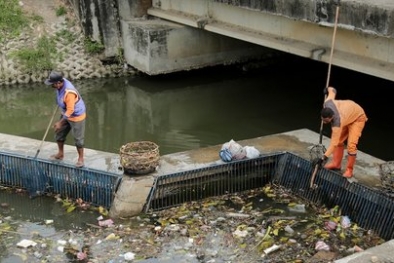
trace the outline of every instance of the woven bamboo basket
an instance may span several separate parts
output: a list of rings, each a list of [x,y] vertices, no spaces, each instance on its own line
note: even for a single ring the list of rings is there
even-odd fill
[[[153,172],[159,164],[160,155],[159,154],[159,146],[153,142],[147,141],[140,141],[138,142],[131,142],[124,145],[120,148],[120,162],[124,170],[124,174],[134,175],[138,175],[147,174]]]
[[[380,177],[382,186],[388,191],[392,193],[394,193],[394,161],[389,161],[380,165]]]

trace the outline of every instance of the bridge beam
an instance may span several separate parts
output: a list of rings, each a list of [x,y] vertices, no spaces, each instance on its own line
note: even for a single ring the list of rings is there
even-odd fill
[[[165,74],[169,73],[218,65],[237,63],[254,59],[260,59],[273,53],[271,49],[256,45],[247,42],[202,30],[197,29],[171,22],[156,19],[148,20],[136,20],[122,20],[121,24],[124,52],[124,56],[128,64],[149,75]]]
[[[310,21],[310,14],[305,20],[301,17],[291,17],[273,13],[246,8],[211,0],[152,0],[152,8],[148,9],[149,15],[192,27],[203,29],[207,31],[237,39],[311,59],[328,63],[329,59],[333,32],[333,23],[328,21],[333,21],[332,17],[326,21],[320,20],[316,22]],[[340,12],[346,19],[346,24],[342,24],[340,18],[337,32],[332,64],[338,66],[389,80],[394,81],[394,37],[390,32],[393,23],[386,19],[380,31],[375,31],[349,24],[349,10],[346,5],[346,1],[342,1]],[[384,6],[384,11],[379,10],[383,17],[394,17],[394,4]],[[310,4],[311,0],[302,0],[305,2]],[[311,10],[308,14],[315,12]]]

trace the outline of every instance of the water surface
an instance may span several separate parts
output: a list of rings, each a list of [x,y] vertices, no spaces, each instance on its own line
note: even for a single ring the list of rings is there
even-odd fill
[[[319,63],[289,57],[288,62],[270,66],[251,72],[245,72],[240,67],[228,68],[216,68],[155,77],[140,76],[125,78],[74,81],[75,85],[80,91],[87,105],[88,114],[86,136],[86,147],[109,152],[117,153],[121,145],[131,141],[150,140],[156,142],[160,147],[161,154],[165,154],[224,143],[231,139],[239,140],[304,128],[319,132],[320,128],[319,114],[324,96],[322,92],[327,76],[327,64]],[[392,110],[390,92],[393,87],[392,82],[334,67],[332,71],[330,83],[338,89],[338,99],[352,99],[364,106],[369,119],[359,144],[360,150],[386,160],[394,159],[390,146],[394,141],[391,135]],[[53,88],[40,84],[30,84],[25,86],[0,87],[0,132],[22,136],[41,140],[43,136],[55,106]],[[45,140],[53,141],[52,129]],[[329,130],[326,126],[323,133],[329,136]],[[72,143],[71,137],[67,143]]]

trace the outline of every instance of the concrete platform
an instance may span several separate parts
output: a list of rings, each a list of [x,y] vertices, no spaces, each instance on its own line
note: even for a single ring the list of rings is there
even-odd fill
[[[19,154],[28,157],[34,157],[40,147],[41,141],[24,137],[0,133],[0,151]],[[89,168],[106,171],[120,175],[124,173],[118,169],[120,165],[118,155],[111,153],[99,151],[91,149],[85,149],[85,166]],[[42,146],[37,158],[48,160],[52,154],[57,153],[57,144],[54,142],[49,142],[45,141]],[[77,152],[75,146],[65,145],[65,153],[64,160],[60,162],[71,164],[75,164],[77,161]],[[58,160],[53,162],[59,162]]]
[[[394,262],[394,253],[392,253],[392,252],[394,248],[394,240],[389,240],[391,241],[386,242],[383,244],[369,249],[362,252],[356,253],[352,255],[335,261],[335,263],[370,263],[372,262],[383,263],[387,262],[388,263]]]
[[[123,213],[122,209],[121,202],[126,201],[129,207],[133,206],[133,211],[127,210],[127,213],[140,213],[149,193],[155,177],[161,175],[199,168],[222,163],[218,155],[221,145],[214,146],[166,155],[161,157],[160,164],[156,172],[146,176],[140,176],[136,177],[124,176],[122,182],[123,187],[118,190],[111,212]],[[309,151],[310,147],[318,143],[319,134],[307,129],[301,129],[293,131],[261,137],[237,141],[236,138],[225,138],[223,143],[233,139],[243,146],[254,146],[262,153],[270,153],[287,151],[309,160]],[[355,170],[355,176],[350,180],[355,181],[368,186],[376,188],[380,188],[379,168],[379,164],[384,163],[384,161],[362,152],[359,152]],[[394,244],[394,239],[381,245],[336,261],[338,263],[394,262],[392,251]],[[118,154],[104,152],[91,149],[86,149],[85,154],[85,167],[90,168],[97,169],[122,175],[122,171],[118,169],[120,165]],[[12,152],[28,156],[34,157],[40,144],[40,141],[22,137],[4,134],[0,134],[0,151]],[[43,159],[49,158],[50,155],[56,152],[57,148],[56,144],[52,142],[44,142],[38,158]],[[65,158],[62,162],[69,163],[75,163],[77,155],[75,147],[66,144],[65,149]],[[323,144],[327,147],[329,142],[329,138],[323,138]],[[119,200],[120,196],[124,200]],[[373,261],[371,261],[377,259],[381,261]]]
[[[269,153],[285,151],[290,152],[309,160],[309,155],[310,147],[318,144],[319,138],[319,134],[307,129],[301,129],[283,133],[237,141],[236,138],[228,138],[223,143],[233,139],[243,146],[254,146],[262,153]],[[208,166],[211,164],[217,164],[222,162],[219,158],[218,153],[222,145],[215,146],[167,155],[162,157],[162,161],[158,170],[158,175],[184,170],[199,168]],[[355,168],[354,177],[349,181],[361,183],[370,187],[380,187],[379,165],[385,162],[366,153],[359,151],[357,156],[357,160]],[[323,137],[323,144],[328,148],[329,142],[329,138]],[[346,164],[346,155],[343,164],[343,172]]]
[[[285,151],[292,153],[309,160],[309,150],[311,146],[318,144],[319,134],[307,129],[300,129],[292,131],[261,137],[253,138],[239,141],[235,138],[225,138],[223,143],[233,139],[243,146],[254,146],[262,153],[269,153]],[[161,156],[160,164],[156,172],[144,177],[151,177],[187,170],[200,168],[221,163],[218,153],[222,145],[214,146],[176,153]],[[370,187],[380,187],[379,164],[385,162],[366,153],[359,151],[357,157],[354,176],[350,181],[356,181]],[[118,154],[99,151],[92,149],[85,149],[85,166],[89,168],[101,170],[121,175],[119,156]],[[27,156],[34,157],[41,142],[41,141],[28,138],[0,133],[0,151],[12,152]],[[57,145],[53,142],[44,142],[40,152],[38,158],[43,159],[47,159],[53,154],[57,152]],[[75,163],[77,158],[75,146],[65,145],[65,157],[63,162],[71,164]],[[323,143],[327,148],[330,140],[324,136]],[[346,159],[343,163],[343,169],[346,164]]]

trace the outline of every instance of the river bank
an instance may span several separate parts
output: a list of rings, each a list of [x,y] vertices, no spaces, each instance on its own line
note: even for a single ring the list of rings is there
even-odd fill
[[[18,3],[21,10],[26,24],[21,30],[15,33],[5,34],[1,40],[4,44],[0,45],[0,85],[24,84],[34,82],[41,82],[46,79],[50,71],[54,69],[63,72],[64,76],[71,80],[94,78],[127,76],[136,74],[137,72],[126,64],[122,63],[122,51],[119,49],[119,57],[110,62],[104,62],[104,57],[100,53],[100,44],[86,39],[79,24],[66,0],[47,1],[43,0],[23,0]]]

